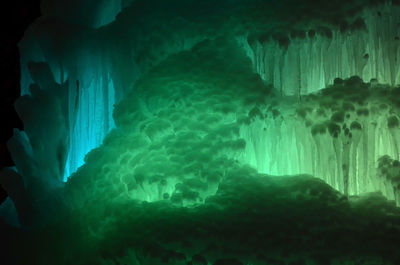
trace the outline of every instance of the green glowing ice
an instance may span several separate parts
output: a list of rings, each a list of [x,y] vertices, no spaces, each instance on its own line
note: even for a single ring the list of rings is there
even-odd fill
[[[387,155],[396,158],[399,129],[397,117],[400,113],[394,96],[398,94],[397,89],[386,86],[371,86],[355,76],[346,80],[335,79],[335,84],[317,93],[298,98],[278,96],[253,73],[250,61],[234,41],[219,39],[215,41],[204,41],[190,51],[171,56],[139,80],[131,92],[115,109],[114,118],[118,128],[108,135],[102,147],[94,150],[87,156],[85,165],[72,178],[68,185],[74,190],[91,190],[78,193],[91,198],[153,201],[167,200],[179,205],[193,205],[202,202],[217,191],[218,184],[230,175],[232,170],[280,175],[309,174],[321,179],[344,194],[355,195],[367,192],[381,191],[387,198],[394,200],[397,196],[396,182],[392,179],[376,177],[376,162],[380,156]]]
[[[82,192],[80,196],[87,196],[93,198],[131,200],[137,199],[151,202],[162,200],[169,200],[177,204],[184,205],[202,202],[210,195],[215,194],[219,183],[232,171],[255,172],[255,169],[246,168],[240,163],[247,142],[240,135],[240,127],[257,117],[248,116],[255,104],[265,104],[270,91],[269,87],[265,86],[257,75],[252,72],[250,61],[234,43],[222,39],[215,41],[206,41],[198,45],[190,52],[185,52],[171,57],[156,67],[146,76],[141,79],[132,91],[115,109],[114,116],[117,128],[106,137],[103,146],[92,151],[86,158],[86,163],[67,183],[74,190],[90,189],[90,192]],[[225,47],[226,51],[220,52],[220,47]]]

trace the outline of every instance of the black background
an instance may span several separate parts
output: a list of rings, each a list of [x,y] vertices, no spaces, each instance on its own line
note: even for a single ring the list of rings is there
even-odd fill
[[[40,0],[12,0],[2,2],[0,8],[1,12],[0,19],[0,37],[0,103],[1,131],[0,152],[0,168],[13,165],[13,162],[7,149],[6,144],[8,140],[13,134],[13,128],[23,129],[23,125],[14,109],[14,103],[20,94],[20,69],[18,43],[22,37],[27,28],[34,20],[40,16]],[[0,204],[7,198],[7,193],[0,187]],[[5,2],[10,2],[6,4]]]

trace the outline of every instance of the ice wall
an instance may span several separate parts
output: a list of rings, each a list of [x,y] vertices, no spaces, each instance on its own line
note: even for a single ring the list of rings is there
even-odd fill
[[[66,120],[65,130],[67,144],[65,153],[66,161],[62,174],[64,179],[82,165],[84,157],[88,151],[100,144],[106,134],[114,126],[112,111],[117,96],[121,97],[121,93],[118,93],[118,83],[115,87],[112,65],[109,52],[104,51],[104,46],[98,42],[94,35],[94,30],[83,26],[74,26],[63,21],[49,18],[41,18],[28,30],[20,44],[22,69],[21,74],[21,85],[22,95],[26,96],[30,95],[29,87],[33,82],[29,68],[30,62],[45,62],[49,67],[55,82],[64,86],[66,91],[60,99],[65,102],[66,108],[64,116]],[[58,86],[54,86],[48,90],[54,89],[51,93],[57,93]],[[58,30],[63,30],[64,34],[58,34]]]
[[[380,254],[390,260],[398,244],[384,244],[398,233],[394,218],[399,215],[399,209],[376,194],[358,198],[347,198],[319,180],[305,176],[268,177],[261,173],[277,175],[308,173],[320,178],[346,195],[357,195],[364,192],[381,191],[387,198],[399,200],[399,87],[379,85],[376,80],[366,83],[356,76],[344,80],[339,78],[322,90],[336,74],[353,75],[365,68],[364,61],[353,60],[350,55],[361,54],[366,61],[371,57],[358,49],[365,41],[362,24],[351,22],[351,30],[340,34],[361,34],[359,39],[340,37],[347,44],[343,51],[346,65],[328,53],[334,37],[326,28],[313,37],[317,48],[308,40],[279,38],[268,53],[279,66],[269,69],[279,85],[275,95],[255,72],[246,52],[252,57],[247,38],[241,38],[245,27],[234,30],[238,17],[220,16],[223,9],[212,1],[148,1],[132,6],[111,25],[96,30],[81,25],[77,26],[54,19],[40,21],[37,28],[33,27],[21,44],[24,64],[23,74],[24,94],[16,106],[26,125],[24,133],[17,131],[10,144],[20,174],[28,188],[29,202],[33,201],[35,219],[51,228],[28,231],[28,240],[16,241],[14,249],[27,248],[16,257],[24,264],[45,262],[53,264],[106,264],[110,263],[173,264],[240,264],[279,263],[305,263],[304,258],[321,250],[322,256],[311,263],[348,262],[357,254],[383,264]],[[393,78],[396,67],[390,57],[377,64],[383,75]],[[338,257],[337,248],[346,253],[366,240],[364,230],[372,230],[367,236],[373,243],[366,248],[355,248],[350,257]],[[185,9],[195,3],[206,3],[199,16]],[[306,85],[319,84],[315,93],[303,95],[302,79]],[[263,255],[276,246],[278,253],[273,260]],[[62,198],[40,195],[51,189]],[[344,73],[328,68],[331,61],[336,68],[345,67]],[[293,246],[303,258],[297,261],[297,252],[286,251]],[[70,173],[72,177],[64,184],[60,181]],[[304,46],[311,52],[305,58]],[[112,116],[113,102],[118,102]],[[160,10],[152,11],[158,2]],[[5,176],[16,180],[13,173]],[[48,221],[53,215],[58,221]],[[292,237],[295,230],[301,233]],[[217,6],[218,12],[209,6]],[[230,21],[222,26],[221,21]]]
[[[314,92],[331,84],[336,77],[347,78],[354,75],[360,76],[366,83],[375,78],[382,84],[396,85],[400,83],[400,71],[397,61],[400,55],[399,25],[400,9],[397,5],[388,4],[377,7],[365,9],[358,17],[352,19],[338,27],[327,27],[319,25],[309,30],[293,31],[286,36],[265,35],[249,36],[241,41],[252,59],[255,70],[266,82],[270,83],[283,95],[303,95]]]
[[[383,156],[393,157],[396,161],[399,156],[398,146],[400,140],[398,132],[399,124],[399,104],[398,100],[399,88],[362,82],[357,76],[346,80],[336,79],[335,84],[317,93],[302,97],[301,101],[291,98],[277,98],[264,107],[258,107],[253,110],[250,117],[254,117],[252,121],[241,127],[240,136],[247,141],[246,148],[241,160],[250,164],[260,172],[276,175],[289,175],[307,173],[322,179],[336,189],[346,194],[355,195],[367,192],[381,191],[386,197],[392,200],[396,199],[398,204],[397,192],[398,180],[393,176],[383,178],[378,176],[378,160]]]
[[[316,21],[300,24],[304,28],[315,28],[315,30],[283,31],[276,35],[270,33],[271,26],[259,29],[264,19],[246,14],[257,7],[258,1],[252,1],[247,5],[237,7],[230,1],[221,1],[221,9],[207,2],[191,1],[183,3],[177,0],[174,4],[157,1],[147,2],[135,1],[130,5],[122,2],[118,5],[128,5],[111,24],[94,30],[97,24],[75,21],[73,17],[56,16],[44,17],[36,22],[26,34],[21,44],[22,84],[23,95],[29,94],[29,86],[32,82],[27,66],[29,61],[42,61],[48,64],[57,83],[68,87],[66,120],[67,146],[64,179],[84,163],[84,156],[92,149],[99,146],[114,124],[112,114],[113,104],[125,97],[141,74],[150,71],[169,56],[191,48],[204,39],[213,39],[222,33],[237,41],[252,60],[254,69],[268,83],[272,83],[279,95],[306,95],[325,87],[337,77],[361,76],[365,80],[376,79],[381,83],[394,84],[398,82],[398,68],[396,63],[398,51],[397,29],[394,25],[400,15],[398,7],[390,4],[366,10],[356,16],[350,16],[349,21],[336,28],[331,25],[317,26]],[[342,174],[337,162],[330,166],[336,173],[321,172],[315,164],[309,165],[301,160],[313,161],[328,159],[314,154],[313,144],[326,147],[332,157],[340,161],[343,155],[345,161],[352,151],[349,144],[338,149],[347,139],[343,139],[332,144],[325,142],[324,137],[315,137],[310,141],[302,143],[295,141],[296,135],[304,135],[309,128],[303,126],[291,127],[299,122],[294,118],[280,119],[283,110],[270,107],[272,120],[265,126],[261,124],[249,124],[249,129],[243,129],[242,136],[252,142],[253,150],[247,151],[244,159],[262,172],[278,174],[312,173],[327,179],[332,178],[329,182],[335,187],[344,191],[347,184],[340,184],[340,174],[351,175],[355,168]],[[284,150],[299,163],[288,163],[289,159],[278,151]],[[370,138],[362,136],[363,149],[356,152],[365,152]],[[380,151],[361,161],[374,161],[380,154],[388,154]],[[117,13],[111,7],[106,21],[112,21]],[[284,23],[278,14],[273,17],[280,29]],[[257,135],[260,127],[268,137]],[[282,137],[289,140],[270,141],[275,137]],[[199,16],[198,10],[208,10]],[[159,4],[159,9],[152,8],[155,3]],[[80,17],[81,9],[75,16]],[[276,99],[283,102],[287,99]]]

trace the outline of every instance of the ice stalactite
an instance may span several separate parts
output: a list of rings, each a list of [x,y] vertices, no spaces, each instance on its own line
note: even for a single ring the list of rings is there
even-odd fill
[[[269,104],[259,107],[259,120],[252,120],[250,124],[241,126],[240,135],[247,143],[246,147],[240,160],[251,165],[260,172],[276,175],[311,174],[324,180],[333,187],[342,192],[349,195],[355,195],[375,191],[380,191],[390,199],[394,199],[393,192],[384,187],[386,180],[376,177],[377,159],[382,156],[387,155],[397,159],[398,155],[398,142],[400,138],[398,126],[398,118],[400,113],[397,96],[399,92],[397,87],[363,83],[359,77],[352,77],[346,80],[335,79],[335,84],[319,92],[302,97],[301,101],[286,97],[272,98]],[[256,150],[269,150],[263,152]]]
[[[42,78],[41,82],[50,82],[61,84],[64,88],[64,94],[58,96],[63,103],[63,109],[67,134],[65,138],[67,142],[62,155],[66,157],[62,170],[62,179],[66,180],[68,176],[84,163],[84,156],[92,149],[100,145],[104,137],[114,126],[112,114],[113,106],[116,101],[116,96],[122,97],[120,82],[114,82],[116,73],[110,61],[110,52],[104,52],[104,46],[93,39],[94,33],[92,29],[82,26],[78,27],[59,20],[47,18],[41,18],[28,30],[20,44],[21,56],[21,89],[23,97],[29,97],[31,93],[28,88],[35,80],[28,66],[33,62],[45,62],[49,67],[48,72],[52,79],[47,80]],[[47,88],[52,94],[59,94],[58,84]],[[55,34],[61,28],[65,31],[65,35]],[[50,117],[56,113],[49,113]]]
[[[389,131],[391,135],[391,146],[393,146],[394,152],[394,159],[399,160],[399,149],[398,144],[399,134],[398,136],[399,121],[397,117],[393,115],[388,118],[388,124]]]
[[[308,31],[292,32],[288,37],[271,35],[249,35],[245,41],[244,37],[241,41],[246,49],[248,54],[252,59],[255,70],[266,82],[270,83],[283,95],[301,95],[317,91],[332,83],[336,77],[347,78],[354,75],[360,76],[364,81],[368,82],[372,79],[376,79],[382,84],[396,85],[400,83],[400,69],[396,60],[400,55],[399,31],[397,27],[397,21],[400,16],[400,6],[387,4],[374,8],[364,10],[358,18],[343,24],[340,28],[317,27]]]
[[[348,195],[349,189],[349,185],[350,157],[350,153],[352,142],[352,135],[350,132],[349,128],[347,128],[345,124],[344,127],[344,135],[343,133],[341,139],[343,146],[342,145],[343,155],[342,169],[343,173],[343,190],[345,195]]]
[[[352,146],[350,164],[349,166],[352,165],[351,170],[352,168],[349,179],[349,184],[350,190],[353,190],[354,194],[358,194],[359,187],[358,189],[359,184],[357,174],[357,166],[353,166],[357,164],[357,153],[358,147],[361,137],[361,130],[362,128],[360,123],[356,121],[353,121],[350,125],[350,131],[352,138]]]

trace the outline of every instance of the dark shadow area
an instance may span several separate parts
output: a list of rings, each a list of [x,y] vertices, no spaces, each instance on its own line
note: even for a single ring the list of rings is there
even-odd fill
[[[14,165],[6,146],[7,142],[13,134],[13,128],[23,129],[23,125],[14,108],[14,102],[20,95],[20,58],[18,48],[18,43],[22,37],[26,29],[36,18],[40,16],[40,0],[17,0],[15,1],[10,1],[6,4],[2,4],[1,15],[4,20],[2,30],[2,39],[0,49],[0,115],[1,119],[0,142],[0,169],[6,167]],[[7,198],[7,194],[0,185],[0,201],[1,203]]]

